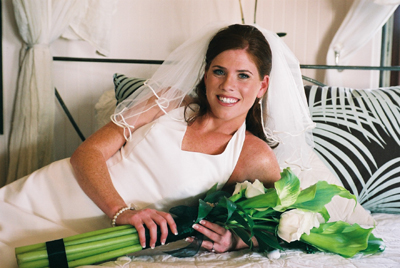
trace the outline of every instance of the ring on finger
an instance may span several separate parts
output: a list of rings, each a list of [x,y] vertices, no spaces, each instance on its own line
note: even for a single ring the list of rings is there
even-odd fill
[[[213,241],[212,246],[211,252],[213,252],[214,254],[215,250],[214,247],[214,243]]]

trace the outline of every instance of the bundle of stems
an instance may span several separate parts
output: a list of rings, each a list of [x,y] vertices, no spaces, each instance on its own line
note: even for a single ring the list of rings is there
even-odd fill
[[[132,225],[123,225],[121,226],[108,228],[67,237],[62,239],[65,249],[65,253],[68,264],[68,268],[99,263],[142,250],[137,231]],[[39,268],[48,267],[53,268],[49,261],[48,251],[46,246],[48,242],[15,248],[15,252],[19,268]],[[184,206],[179,206],[169,210],[180,217],[175,217],[175,221],[179,235],[174,235],[170,229],[166,241],[168,243],[180,240],[195,234],[195,231],[192,226],[197,216],[197,208],[192,208]],[[147,248],[150,240],[149,230],[145,228]],[[161,237],[159,228],[157,231],[157,237]],[[155,246],[162,245],[158,239]]]
[[[121,226],[94,231],[76,235],[64,238],[65,252],[68,263],[68,267],[75,267],[83,265],[88,265],[101,262],[135,252],[142,250],[136,229],[132,226],[128,225]],[[31,245],[19,247],[15,249],[18,264],[20,268],[36,268],[49,267],[49,260],[45,242]]]

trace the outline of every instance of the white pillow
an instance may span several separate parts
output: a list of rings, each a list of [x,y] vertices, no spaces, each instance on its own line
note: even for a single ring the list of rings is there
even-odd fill
[[[351,224],[357,223],[361,225],[372,226],[376,223],[368,210],[365,210],[358,202],[355,207],[355,201],[352,199],[348,199],[337,196],[335,196],[330,203],[327,204],[326,207],[330,215],[330,221],[339,221],[339,220],[347,222]],[[315,152],[312,152],[310,161],[311,169],[300,171],[300,169],[296,167],[290,167],[300,180],[301,189],[304,189],[322,180],[326,181],[331,184],[335,184],[343,187],[343,185],[339,179],[328,169]]]
[[[108,90],[102,94],[99,100],[95,105],[96,130],[100,129],[103,126],[107,124],[111,120],[110,118],[113,113],[114,113],[116,107],[117,99],[116,101],[114,90]]]

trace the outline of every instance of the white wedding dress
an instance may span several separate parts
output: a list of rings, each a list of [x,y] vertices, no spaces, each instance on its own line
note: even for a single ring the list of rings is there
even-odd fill
[[[135,131],[131,140],[107,162],[114,186],[127,204],[132,203],[138,208],[151,207],[166,211],[170,208],[179,204],[194,205],[200,197],[217,182],[221,188],[229,178],[235,167],[241,151],[245,137],[245,124],[234,134],[223,153],[218,155],[210,155],[194,152],[182,151],[181,145],[187,125],[183,120],[177,121],[175,119],[183,116],[183,108],[179,108],[143,127]],[[75,179],[73,170],[68,159],[64,159],[53,163],[0,189],[0,264],[1,268],[17,267],[14,255],[14,247],[43,242],[98,229],[110,227],[110,221],[104,214],[85,194],[81,189]]]

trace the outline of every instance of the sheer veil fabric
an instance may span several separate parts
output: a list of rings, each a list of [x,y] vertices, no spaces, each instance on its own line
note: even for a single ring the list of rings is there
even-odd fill
[[[282,40],[274,33],[256,25],[253,25],[263,33],[270,45],[272,52],[272,67],[268,92],[261,101],[265,134],[270,138],[279,142],[279,146],[274,150],[281,168],[285,168],[289,166],[299,168],[303,170],[307,169],[313,146],[312,131],[314,124],[311,119],[307,105],[298,60]],[[144,121],[149,121],[180,106],[187,95],[193,94],[193,89],[204,74],[205,56],[209,41],[220,30],[231,23],[219,22],[206,26],[193,37],[188,40],[171,53],[155,73],[146,83],[127,99],[118,105],[114,113],[111,117],[112,121],[125,129],[125,139],[130,139],[132,131]]]

